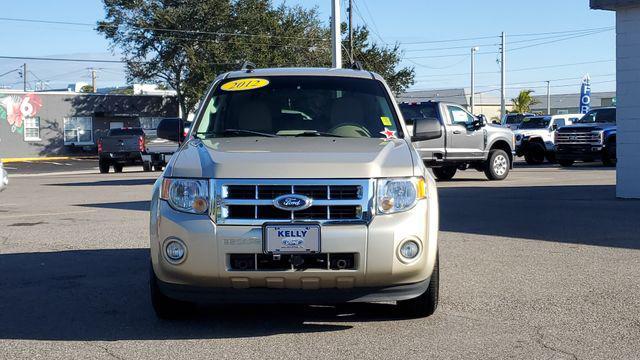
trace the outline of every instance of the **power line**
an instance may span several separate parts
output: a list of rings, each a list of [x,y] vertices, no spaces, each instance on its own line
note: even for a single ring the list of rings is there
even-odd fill
[[[147,27],[128,25],[129,27],[141,30],[156,31],[179,33],[222,36],[237,37],[252,37],[271,38],[294,39],[309,40],[326,41],[330,41],[330,39],[320,38],[313,38],[297,36],[276,35],[262,34],[233,33],[225,32],[217,32],[194,30]],[[8,21],[32,23],[54,24],[59,25],[84,26],[88,26],[96,29],[96,24],[75,22],[46,20],[19,18],[0,17],[0,21]],[[117,28],[120,26],[107,24],[101,24],[100,26],[105,27]]]
[[[615,59],[611,59],[609,60],[598,60],[594,61],[580,62],[550,65],[534,67],[520,68],[512,69],[508,72],[515,72],[535,70],[552,68],[573,66],[580,65],[584,65],[609,62],[615,62]],[[433,74],[420,76],[415,78],[423,78],[435,76],[463,76],[470,75],[470,72],[463,72],[465,73],[443,74]],[[476,74],[497,74],[501,71],[485,71],[483,72],[476,72]]]
[[[588,28],[578,29],[562,31],[547,32],[537,33],[531,33],[511,34],[508,36],[513,37],[520,37],[533,36],[548,35],[557,34],[581,32],[589,31],[593,31],[609,29],[613,29],[616,27],[608,26],[610,27]]]
[[[470,47],[467,45],[463,45],[465,46],[445,47],[434,48],[416,49],[409,49],[403,51],[405,52],[413,52],[434,51],[446,50],[459,49],[467,49]],[[492,46],[497,46],[501,44],[495,43],[486,43],[484,44],[478,44],[474,46],[478,46],[481,47]]]
[[[1,55],[0,59],[25,60],[46,61],[55,61],[78,62],[85,62],[108,63],[126,63],[123,61],[117,60],[95,59],[83,59],[63,58],[59,58],[37,57],[31,57],[9,56],[5,56]]]

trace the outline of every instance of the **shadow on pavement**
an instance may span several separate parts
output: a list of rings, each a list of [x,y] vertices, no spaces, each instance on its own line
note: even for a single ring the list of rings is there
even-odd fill
[[[117,179],[113,180],[93,181],[87,182],[65,183],[59,183],[45,184],[51,186],[80,187],[109,186],[126,186],[149,185],[153,185],[156,180],[154,177],[149,179]]]
[[[132,210],[137,211],[149,211],[150,207],[150,201],[130,201],[128,202],[120,202],[102,203],[82,204],[74,205],[76,206],[89,207],[107,209]]]
[[[486,235],[602,246],[640,249],[640,201],[615,199],[615,185],[599,185],[595,186],[552,186],[530,187],[455,187],[439,189],[440,205],[440,230],[445,231]]]
[[[192,317],[177,321],[164,321],[156,318],[151,306],[148,293],[148,249],[114,249],[10,254],[0,254],[0,323],[0,339],[103,341],[140,339],[193,339],[250,337],[292,333],[308,333],[345,330],[352,326],[343,322],[393,320],[393,304],[363,304],[356,307],[315,307],[295,305],[200,307]]]

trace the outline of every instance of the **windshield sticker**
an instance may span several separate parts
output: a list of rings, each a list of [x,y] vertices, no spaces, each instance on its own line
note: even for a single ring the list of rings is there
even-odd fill
[[[385,126],[384,131],[382,131],[379,133],[385,136],[385,139],[396,139],[396,131],[391,130],[386,127]]]
[[[383,125],[386,126],[391,126],[393,125],[392,122],[389,117],[383,116],[382,115],[381,120]]]
[[[228,82],[222,85],[221,89],[225,91],[240,91],[251,90],[261,88],[267,86],[269,83],[269,81],[265,79],[255,78],[244,78],[246,79],[241,79]]]

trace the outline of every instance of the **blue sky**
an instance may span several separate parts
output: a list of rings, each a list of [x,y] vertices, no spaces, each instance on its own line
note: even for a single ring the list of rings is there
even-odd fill
[[[552,34],[523,36],[530,34],[613,27],[615,23],[615,13],[589,10],[588,0],[541,0],[521,6],[519,2],[458,0],[438,1],[416,0],[356,0],[355,24],[366,24],[375,31],[373,39],[379,42],[400,42],[407,58],[402,64],[415,67],[417,76],[414,89],[469,87],[469,48],[478,44],[476,90],[497,94],[494,90],[500,82],[497,65],[499,34],[503,31],[507,32],[508,49],[552,41],[554,42],[508,52],[507,58],[509,94],[521,88],[533,88],[538,93],[546,93],[544,80],[552,80],[552,93],[578,92],[580,77],[586,73],[592,74],[593,91],[607,91],[615,89],[615,35],[614,31],[604,29],[597,33]],[[101,36],[85,27],[0,21],[3,30],[1,56],[57,56],[109,59],[109,43]],[[13,2],[3,8],[2,17],[93,23],[103,17],[104,13],[101,0],[42,0],[25,2]],[[52,87],[60,87],[68,82],[89,80],[88,67],[93,66],[103,69],[99,72],[99,84],[107,87],[125,82],[120,65],[28,61],[33,77],[49,80]],[[306,7],[317,6],[323,18],[329,20],[331,0],[285,0],[289,4],[299,4]],[[20,76],[16,72],[0,77],[0,85],[19,87]],[[0,74],[17,68],[23,61],[0,59]],[[479,37],[492,37],[465,41],[425,42]],[[589,63],[580,65],[558,66],[576,63]]]

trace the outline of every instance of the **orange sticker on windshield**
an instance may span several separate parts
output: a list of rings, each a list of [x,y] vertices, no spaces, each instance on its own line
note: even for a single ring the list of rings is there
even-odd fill
[[[244,78],[246,79],[241,79],[228,82],[222,85],[221,89],[225,91],[240,91],[251,90],[261,88],[267,86],[269,83],[269,81],[265,79],[255,78]]]

